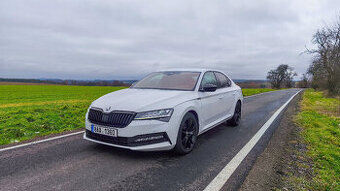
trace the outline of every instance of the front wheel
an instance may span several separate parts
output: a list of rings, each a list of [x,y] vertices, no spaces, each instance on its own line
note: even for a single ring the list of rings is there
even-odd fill
[[[186,154],[192,151],[196,142],[198,134],[198,123],[196,118],[194,114],[190,113],[187,113],[183,118],[179,128],[177,140],[176,145],[174,149],[175,152],[179,154]]]
[[[239,100],[236,105],[233,117],[227,121],[227,124],[231,126],[238,126],[240,122],[241,118],[241,103]]]

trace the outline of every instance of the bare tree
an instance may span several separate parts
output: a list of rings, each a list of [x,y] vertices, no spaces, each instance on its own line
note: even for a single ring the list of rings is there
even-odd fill
[[[307,72],[312,75],[312,87],[317,88],[328,89],[330,93],[335,94],[340,94],[340,16],[338,22],[332,27],[325,27],[317,31],[313,36],[312,43],[318,47],[315,49],[307,50],[306,52],[314,55],[313,60]]]
[[[302,78],[301,76],[301,81],[298,82],[298,87],[301,88],[305,88],[310,87],[310,78],[308,74],[306,73],[307,74],[303,74]]]
[[[294,71],[293,73],[293,68],[285,64],[281,64],[274,70],[270,70],[267,75],[267,78],[270,82],[273,88],[279,89],[280,88],[284,86],[289,88],[294,86],[293,79],[293,77],[297,75]]]

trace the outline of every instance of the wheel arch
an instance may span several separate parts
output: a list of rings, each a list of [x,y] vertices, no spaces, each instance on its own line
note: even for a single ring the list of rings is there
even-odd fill
[[[195,101],[191,102],[187,102],[183,104],[177,106],[175,109],[178,109],[180,119],[184,119],[182,118],[188,113],[192,113],[195,117],[197,121],[199,128],[200,128],[201,121],[200,116],[201,115],[200,110],[200,106],[199,102]]]
[[[198,124],[198,126],[200,126],[199,119],[197,112],[194,110],[192,109],[186,112],[187,113],[192,113],[195,117]]]
[[[242,102],[241,98],[240,100],[239,98],[236,103],[236,104],[239,103],[241,104],[241,107],[243,105]]]
[[[236,108],[238,103],[240,103],[241,109],[242,112],[243,101],[240,99],[239,98],[236,102],[234,109],[235,111]]]

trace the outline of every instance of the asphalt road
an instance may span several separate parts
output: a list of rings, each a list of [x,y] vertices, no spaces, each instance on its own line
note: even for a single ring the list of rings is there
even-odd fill
[[[119,149],[93,143],[83,140],[81,135],[77,135],[16,149],[0,152],[0,190],[110,190],[203,190],[233,157],[251,138],[280,106],[281,106],[299,90],[291,89],[263,94],[245,99],[242,113],[243,117],[240,127],[230,127],[221,125],[201,135],[193,152],[184,156],[177,156],[169,152],[136,152]],[[222,190],[236,190],[242,183],[258,155],[262,152],[270,138],[283,114],[283,112],[272,125],[225,184]]]

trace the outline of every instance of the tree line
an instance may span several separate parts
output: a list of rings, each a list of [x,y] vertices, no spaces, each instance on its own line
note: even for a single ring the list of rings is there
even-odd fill
[[[297,84],[297,86],[302,88],[311,87],[317,89],[327,90],[332,95],[340,95],[340,17],[338,17],[338,21],[332,26],[326,26],[316,31],[312,38],[312,42],[316,48],[312,49],[306,48],[305,54],[306,53],[313,55],[312,61],[305,74],[303,74],[301,80]],[[293,78],[297,75],[293,70],[293,68],[285,64],[281,64],[276,69],[268,71],[267,78],[273,88],[280,88],[285,87],[289,88],[294,86]]]
[[[129,86],[132,84],[129,82],[125,82],[117,80],[95,80],[91,81],[81,80],[70,80],[52,79],[48,79],[44,80],[40,79],[24,79],[6,78],[0,78],[0,82],[15,82],[34,83],[44,83],[51,84],[70,85],[90,86]]]

